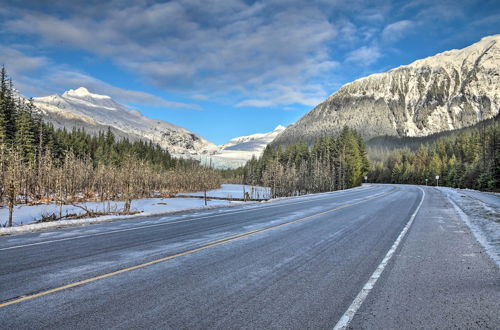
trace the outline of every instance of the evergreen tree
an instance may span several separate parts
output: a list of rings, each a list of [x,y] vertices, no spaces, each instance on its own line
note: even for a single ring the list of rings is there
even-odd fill
[[[306,143],[300,143],[289,145],[285,148],[268,146],[260,159],[252,159],[244,166],[244,181],[249,184],[262,184],[271,187],[272,196],[288,196],[313,192],[331,191],[337,189],[343,189],[359,185],[369,166],[365,145],[360,136],[354,131],[346,127],[342,131],[338,137],[327,136],[316,139],[310,148]]]
[[[419,184],[425,184],[427,178],[427,183],[435,185],[435,176],[440,175],[440,183],[451,187],[466,188],[494,191],[500,191],[499,146],[498,137],[500,133],[500,118],[498,114],[495,118],[483,122],[476,126],[460,130],[440,136],[435,139],[427,138],[430,142],[421,144],[418,150],[413,151],[408,148],[382,152],[378,148],[376,153],[379,160],[372,165],[369,176],[376,182],[385,182]],[[419,137],[415,139],[422,141]]]
[[[15,139],[14,139],[16,147],[20,149],[23,159],[30,161],[35,161],[35,126],[32,117],[32,102],[30,99],[30,104],[22,107],[17,111],[16,122]]]

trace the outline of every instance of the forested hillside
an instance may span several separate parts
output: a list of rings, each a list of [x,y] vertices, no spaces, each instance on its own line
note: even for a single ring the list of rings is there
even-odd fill
[[[0,203],[9,207],[10,213],[7,224],[11,225],[13,208],[16,203],[57,202],[61,204],[84,200],[126,200],[124,213],[130,212],[130,203],[133,198],[175,194],[175,192],[203,190],[219,187],[221,178],[219,173],[192,161],[173,159],[168,152],[156,144],[140,142],[131,142],[126,139],[117,141],[110,130],[93,137],[82,131],[77,130],[70,132],[54,128],[49,124],[43,122],[32,102],[20,97],[14,89],[12,83],[3,67],[0,74]],[[5,219],[0,219],[3,224]]]
[[[305,143],[290,144],[284,148],[280,146],[268,146],[265,150],[262,157],[258,159],[254,158],[244,166],[244,180],[246,184],[270,186],[273,197],[298,195],[351,188],[360,185],[369,167],[365,145],[361,136],[351,129],[344,128],[337,137],[330,136],[317,139],[312,146]]]
[[[472,127],[444,134],[422,138],[406,138],[402,139],[388,138],[381,138],[370,142],[369,153],[372,163],[370,173],[368,174],[370,182],[395,183],[426,184],[436,184],[435,176],[439,176],[439,184],[452,187],[465,188],[494,191],[500,191],[500,122],[498,114],[494,119],[482,122]]]

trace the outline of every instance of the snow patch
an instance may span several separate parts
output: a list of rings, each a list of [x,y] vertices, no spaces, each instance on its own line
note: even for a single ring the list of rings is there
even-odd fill
[[[468,191],[441,187],[440,190],[444,192],[450,202],[453,206],[460,217],[468,226],[474,235],[476,239],[484,248],[493,261],[500,267],[500,217],[499,213],[500,207],[500,198],[496,197],[495,205],[489,205],[474,196],[470,196]]]
[[[87,88],[83,87],[80,87],[75,90],[71,89],[63,94],[63,96],[77,97],[78,98],[85,97],[89,97],[97,99],[110,99],[110,97],[105,95],[96,94],[89,92]]]

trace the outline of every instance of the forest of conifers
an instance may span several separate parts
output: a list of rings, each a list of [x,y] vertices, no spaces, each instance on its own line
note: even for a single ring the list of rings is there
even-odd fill
[[[304,143],[290,144],[284,148],[280,146],[267,146],[261,158],[251,160],[245,165],[243,173],[245,183],[255,185],[264,185],[270,187],[273,197],[288,196],[345,189],[360,185],[369,168],[369,164],[365,144],[363,140],[355,131],[345,127],[337,137],[325,137],[317,139],[311,147]]]
[[[271,187],[273,196],[285,196],[349,188],[359,185],[366,174],[368,182],[431,185],[441,184],[445,186],[492,191],[500,191],[500,123],[498,114],[495,118],[484,121],[472,127],[425,137],[380,137],[368,142],[368,148],[356,132],[345,127],[338,137],[325,137],[318,139],[310,146],[305,143],[301,143],[284,146],[269,146],[260,159],[253,159],[247,163],[243,170],[244,183],[265,185]]]
[[[12,215],[14,204],[21,203],[56,202],[62,204],[72,203],[84,200],[125,200],[124,213],[129,213],[131,200],[135,198],[157,196],[170,196],[182,191],[195,191],[212,189],[220,186],[221,178],[219,172],[192,161],[173,159],[167,151],[151,143],[123,140],[117,141],[109,130],[97,136],[91,136],[82,131],[68,131],[53,128],[50,124],[44,123],[31,102],[18,96],[3,67],[0,73],[0,204],[8,206],[9,212],[8,226],[12,225]],[[0,223],[6,222],[2,219]]]
[[[495,118],[480,123],[475,126],[439,135],[435,137],[395,139],[386,138],[383,144],[378,143],[368,148],[371,162],[371,168],[368,175],[370,182],[387,183],[427,184],[432,185],[438,184],[451,187],[495,191],[500,191],[500,122],[498,114]],[[406,145],[409,147],[390,149],[394,146]],[[439,175],[439,183],[435,180]]]

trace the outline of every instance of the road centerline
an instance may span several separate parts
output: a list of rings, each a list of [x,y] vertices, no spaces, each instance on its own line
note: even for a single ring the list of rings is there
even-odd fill
[[[53,293],[80,286],[116,275],[143,268],[180,257],[204,250],[227,243],[268,231],[307,220],[339,210],[378,198],[383,197],[399,189],[398,188],[394,188],[389,191],[360,200],[356,202],[343,204],[331,209],[293,220],[268,227],[258,229],[224,238],[211,242],[196,248],[181,252],[176,254],[163,257],[143,263],[103,274],[57,287],[47,290],[32,294],[29,294],[0,303],[0,308],[6,307],[15,304],[47,295]]]
[[[26,247],[42,245],[72,240],[106,235],[123,232],[139,230],[149,228],[165,226],[181,223],[190,222],[211,218],[223,215],[230,215],[243,213],[255,210],[264,210],[286,206],[286,204],[282,204],[278,205],[267,205],[260,207],[228,212],[221,214],[215,214],[185,219],[170,221],[147,225],[135,226],[137,227],[119,229],[90,234],[73,236],[64,238],[43,241],[4,247],[0,248],[0,251],[16,249]],[[323,197],[312,200],[313,201],[319,201],[332,198],[330,197]],[[298,201],[293,204],[301,204],[311,202],[311,200],[307,200],[305,201]],[[359,190],[355,191],[345,192],[347,193],[354,192],[359,192]],[[371,188],[368,188],[361,191],[365,191]],[[345,194],[341,196],[347,195]]]

